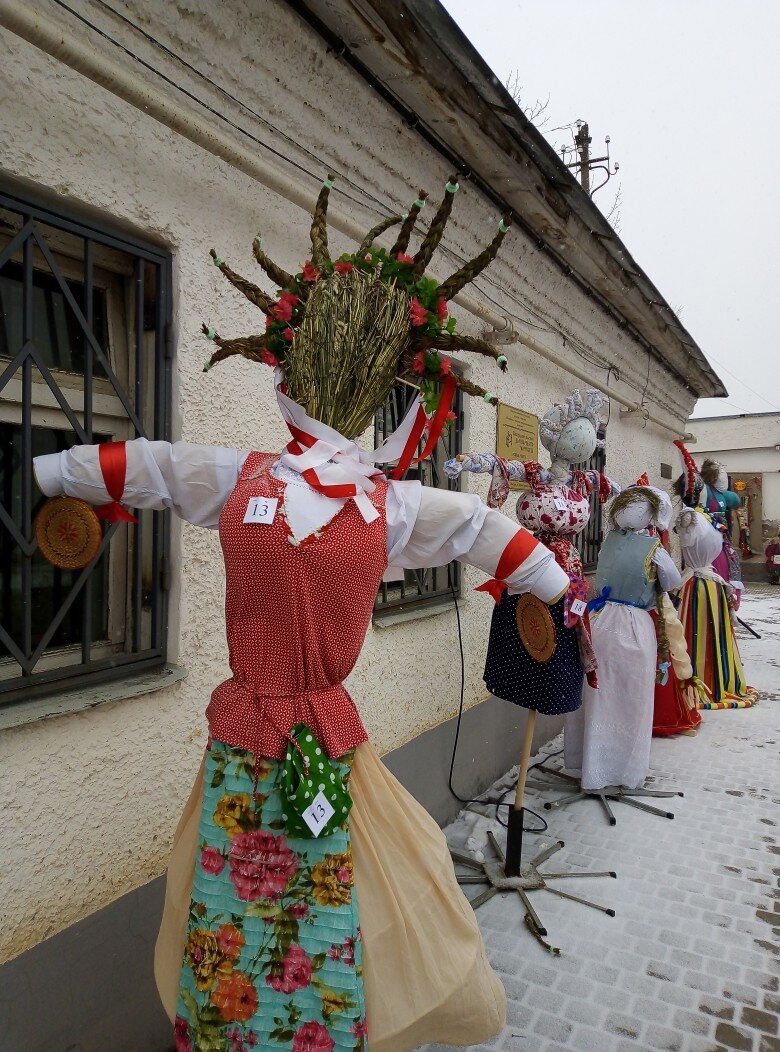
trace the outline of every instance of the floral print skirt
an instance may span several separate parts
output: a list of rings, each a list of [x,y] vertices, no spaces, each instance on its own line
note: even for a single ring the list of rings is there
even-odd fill
[[[260,1049],[296,1052],[367,1052],[361,945],[348,822],[334,833],[314,840],[287,836],[280,786],[283,765],[272,759],[256,760],[252,753],[213,740],[207,752],[204,797],[175,1028],[176,1052],[247,1052]],[[332,763],[348,779],[353,754]]]

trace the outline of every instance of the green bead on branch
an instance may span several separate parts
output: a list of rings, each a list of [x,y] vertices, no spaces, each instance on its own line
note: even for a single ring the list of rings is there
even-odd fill
[[[422,209],[425,205],[428,195],[426,191],[420,190],[419,195],[413,204],[409,212],[404,219],[396,241],[390,250],[389,255],[396,256],[406,252],[418,216]]]

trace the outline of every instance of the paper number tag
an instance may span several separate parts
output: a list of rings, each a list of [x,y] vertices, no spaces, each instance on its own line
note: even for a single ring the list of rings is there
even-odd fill
[[[274,519],[278,504],[278,498],[255,497],[249,500],[243,523],[273,524]]]
[[[586,602],[581,599],[576,599],[571,603],[570,610],[575,616],[581,616],[585,613],[587,606]]]
[[[556,497],[553,501],[555,509],[561,511],[568,511],[568,506],[565,500],[561,498]]]
[[[311,831],[314,837],[318,837],[328,821],[335,813],[334,809],[321,790],[315,798],[311,805],[302,812],[302,818]]]
[[[776,564],[780,564],[780,555],[775,554],[773,557],[773,563]]]

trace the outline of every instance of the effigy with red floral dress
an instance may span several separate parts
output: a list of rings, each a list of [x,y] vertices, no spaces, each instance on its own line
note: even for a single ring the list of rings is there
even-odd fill
[[[211,740],[174,839],[155,968],[160,995],[173,1023],[177,1051],[269,1049],[303,1052],[408,1052],[428,1042],[477,1044],[500,1032],[505,1020],[505,992],[487,960],[473,911],[458,887],[443,833],[380,762],[344,683],[360,654],[381,580],[388,570],[442,566],[457,558],[499,578],[510,593],[531,592],[544,603],[556,602],[570,582],[547,548],[473,495],[435,489],[402,478],[407,468],[429,455],[447,422],[456,386],[494,405],[496,397],[456,375],[439,351],[464,349],[489,356],[505,368],[507,359],[486,343],[457,334],[446,303],[494,257],[508,227],[504,220],[488,249],[439,285],[423,274],[443,231],[457,186],[453,178],[416,255],[405,254],[415,220],[425,202],[422,193],[407,215],[379,222],[356,251],[331,260],[325,225],[330,178],[320,192],[311,227],[312,256],[297,275],[286,274],[255,242],[255,257],[281,292],[274,298],[238,275],[213,252],[214,265],[266,315],[265,333],[229,340],[206,328],[216,347],[208,368],[236,354],[274,367],[278,407],[292,437],[281,454],[135,439],[111,453],[112,478],[106,479],[98,446],[82,446],[35,460],[42,491],[100,505],[122,500],[133,508],[170,508],[188,523],[218,530],[226,569],[225,619],[231,676],[214,690],[206,712]],[[398,429],[372,452],[357,443],[399,376],[414,380],[421,390]],[[402,228],[390,251],[375,248],[374,240],[397,220]]]

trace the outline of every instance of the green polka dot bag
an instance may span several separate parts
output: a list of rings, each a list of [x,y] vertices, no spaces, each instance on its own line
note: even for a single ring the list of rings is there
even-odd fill
[[[300,722],[290,732],[286,757],[282,769],[281,791],[286,801],[287,831],[290,836],[305,838],[317,838],[331,834],[344,825],[352,805],[351,797],[338,765],[331,761],[311,729]]]

